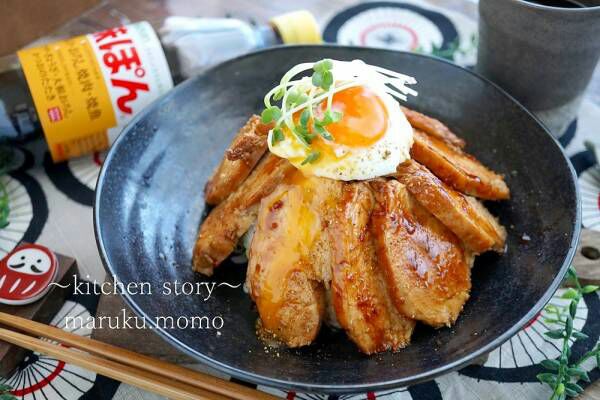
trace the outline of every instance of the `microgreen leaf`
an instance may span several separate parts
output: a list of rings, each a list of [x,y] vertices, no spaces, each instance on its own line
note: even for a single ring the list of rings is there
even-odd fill
[[[291,108],[291,107],[305,103],[308,99],[308,96],[297,89],[293,89],[295,90],[290,91],[287,98],[287,106]]]
[[[308,128],[304,126],[300,125],[297,125],[293,127],[296,134],[303,135],[303,136],[308,135]]]
[[[329,59],[324,59],[314,64],[313,69],[316,72],[323,72],[331,70],[333,67],[333,62]]]
[[[284,140],[284,136],[283,132],[280,128],[276,128],[273,130],[271,144],[274,145],[275,145],[279,142],[283,141]]]
[[[296,136],[304,145],[309,146],[310,146],[312,140],[311,136],[307,130],[300,126],[295,126],[294,125],[293,130],[296,135]]]
[[[315,123],[314,124],[313,129],[318,133],[322,135],[323,132],[326,132],[326,130],[322,125]]]
[[[320,125],[316,125],[316,123],[314,126],[314,130],[322,137],[327,140],[332,141],[334,140],[333,136],[322,126]]]
[[[303,127],[307,128],[310,117],[310,110],[307,108],[305,108],[301,114],[300,117],[300,123],[302,126]]]
[[[343,113],[337,111],[333,111],[327,110],[324,114],[322,119],[316,122],[323,127],[332,123],[338,122],[342,119],[343,115]]]
[[[331,117],[329,116],[327,112],[325,112],[322,119],[315,119],[315,125],[324,126],[328,125],[328,124],[332,123]]]
[[[315,162],[319,159],[320,155],[320,152],[316,151],[312,151],[302,162],[301,165],[304,165],[308,163],[312,163],[311,164]]]
[[[333,75],[331,71],[333,67],[333,62],[328,59],[324,59],[314,64],[313,67],[314,72],[312,76],[312,84],[317,87],[319,87],[326,91],[328,91],[333,83]]]
[[[282,114],[280,108],[276,106],[272,106],[264,110],[261,114],[261,122],[265,124],[267,124],[278,120],[280,119]]]
[[[333,74],[329,71],[324,71],[322,77],[322,82],[319,86],[326,91],[328,91],[333,83]]]
[[[318,87],[322,87],[323,79],[323,73],[321,72],[316,72],[314,73],[313,73],[311,81],[314,86]]]

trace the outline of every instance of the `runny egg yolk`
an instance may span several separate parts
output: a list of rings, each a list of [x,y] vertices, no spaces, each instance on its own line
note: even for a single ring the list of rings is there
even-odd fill
[[[388,127],[388,116],[387,111],[383,102],[375,92],[363,86],[358,86],[343,90],[334,94],[332,100],[332,109],[343,113],[343,117],[340,121],[327,125],[327,129],[334,138],[335,143],[343,144],[349,147],[367,147],[378,141],[385,133]],[[319,112],[325,112],[326,108],[326,101],[319,105]]]

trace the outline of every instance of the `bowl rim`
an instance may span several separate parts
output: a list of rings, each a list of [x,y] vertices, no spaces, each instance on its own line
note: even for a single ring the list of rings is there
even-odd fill
[[[531,9],[544,12],[555,13],[591,13],[595,12],[600,11],[600,5],[591,6],[575,7],[571,8],[556,6],[552,6],[541,4],[536,3],[526,0],[512,0],[516,5],[526,9]]]
[[[121,295],[129,307],[150,323],[153,331],[179,350],[193,358],[232,377],[255,384],[287,390],[333,394],[344,394],[383,390],[393,388],[408,386],[430,380],[468,365],[470,361],[494,350],[512,337],[538,313],[551,298],[558,288],[564,277],[576,252],[581,230],[581,202],[576,173],[563,148],[539,119],[513,97],[493,82],[473,71],[439,57],[403,51],[365,47],[324,44],[322,45],[281,45],[255,51],[236,57],[218,64],[183,82],[147,106],[126,125],[111,147],[104,161],[96,183],[95,199],[93,211],[94,235],[102,263],[109,274],[118,277],[117,273],[109,262],[100,227],[99,205],[101,204],[106,172],[120,144],[125,138],[125,131],[134,126],[148,114],[152,113],[166,100],[176,95],[184,88],[190,85],[200,76],[208,75],[223,66],[248,58],[282,51],[307,48],[349,49],[355,52],[375,52],[400,53],[413,57],[426,58],[466,72],[490,85],[514,104],[537,123],[555,144],[562,155],[571,174],[575,191],[576,208],[575,225],[569,248],[562,265],[554,279],[542,296],[524,316],[509,329],[482,347],[454,361],[409,377],[367,384],[313,384],[309,382],[293,382],[250,372],[228,365],[199,352],[177,339],[167,331],[159,328],[146,312],[139,307],[130,294],[125,293]]]

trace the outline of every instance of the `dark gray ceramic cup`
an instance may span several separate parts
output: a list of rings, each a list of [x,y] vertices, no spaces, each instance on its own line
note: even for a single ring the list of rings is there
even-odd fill
[[[587,8],[567,8],[542,5],[555,2],[531,2],[523,0],[479,0],[479,42],[477,71],[501,86],[537,115],[557,138],[575,117],[585,89],[589,82],[600,55],[600,0],[575,0]]]

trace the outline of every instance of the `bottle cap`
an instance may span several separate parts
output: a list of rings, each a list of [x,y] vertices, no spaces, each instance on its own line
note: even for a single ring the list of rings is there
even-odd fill
[[[314,17],[309,11],[304,10],[300,10],[277,16],[271,19],[271,23],[277,30],[285,44],[318,44],[322,43],[322,39],[318,25]]]

